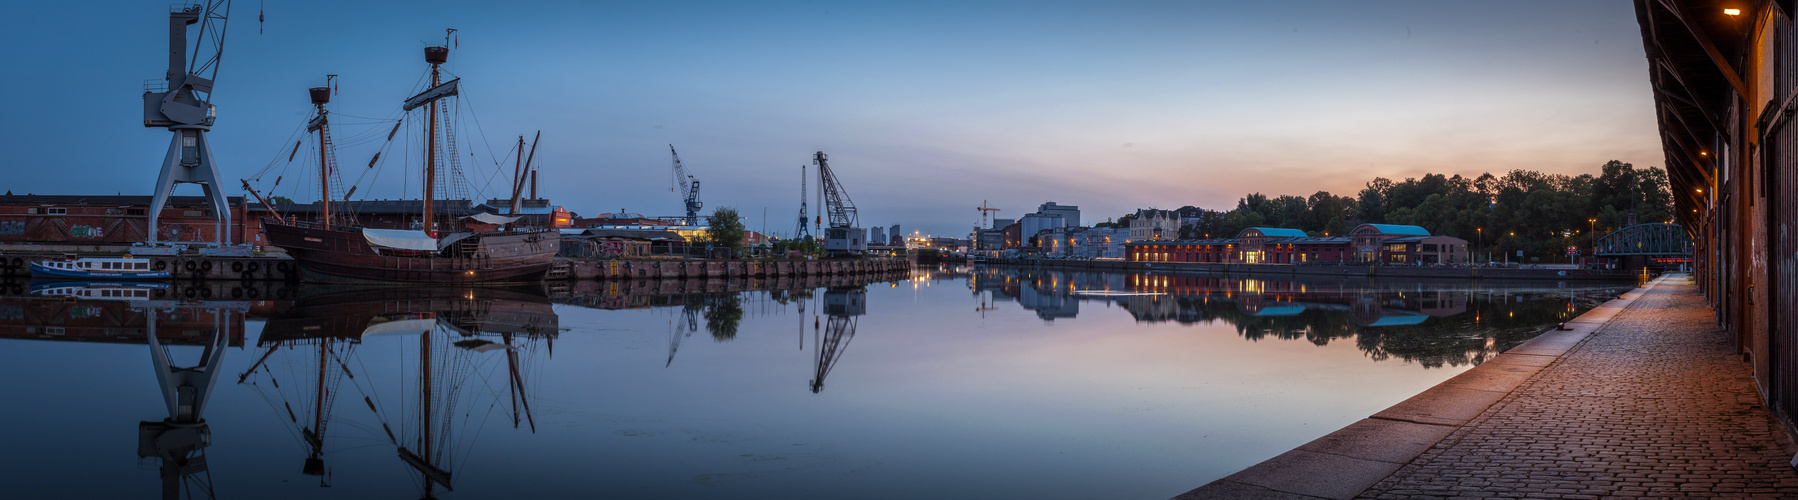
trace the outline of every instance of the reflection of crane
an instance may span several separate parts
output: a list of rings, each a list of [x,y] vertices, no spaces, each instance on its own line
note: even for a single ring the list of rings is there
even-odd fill
[[[792,238],[795,241],[800,241],[811,238],[808,228],[806,185],[806,174],[805,170],[806,166],[802,164],[801,185],[801,204],[798,216],[798,222]]]
[[[687,173],[679,159],[674,147],[670,144],[670,149],[673,160],[672,164],[673,172],[672,182],[674,186],[670,189],[676,191],[682,195],[686,211],[685,221],[687,226],[697,226],[698,211],[702,208],[702,204],[699,200],[700,184],[695,177]]]
[[[210,202],[217,231],[215,244],[222,245],[230,241],[229,224],[225,224],[230,212],[224,189],[206,134],[215,121],[215,108],[209,103],[221,55],[230,0],[209,0],[207,5],[177,5],[169,15],[169,65],[164,81],[147,83],[143,96],[144,127],[163,127],[173,132],[173,139],[163,162],[148,215],[147,242],[154,245],[158,242],[160,215],[176,183],[200,184]],[[197,39],[191,51],[188,45],[188,25],[199,24]]]
[[[857,317],[865,314],[865,289],[861,287],[842,287],[827,290],[824,297],[824,310],[829,319],[821,339],[815,329],[815,347],[814,377],[810,383],[812,393],[818,393],[822,391],[825,379],[840,359],[848,343],[854,336],[858,322]]]
[[[188,498],[214,496],[204,449],[212,443],[209,428],[203,417],[205,406],[209,401],[229,338],[230,312],[211,306],[199,306],[213,310],[216,322],[211,329],[211,336],[200,357],[199,364],[191,367],[174,366],[169,347],[160,341],[157,334],[158,312],[154,307],[144,309],[147,342],[169,417],[160,421],[144,421],[139,424],[138,457],[158,459],[162,485],[162,499],[180,499],[183,484],[188,486]],[[190,309],[194,306],[177,306],[176,309]]]
[[[698,330],[697,319],[700,311],[699,302],[690,301],[683,305],[683,314],[687,327],[687,332],[682,332],[677,328],[671,328],[670,346],[665,368],[671,365],[673,359],[680,346],[682,339]]]
[[[980,227],[983,229],[987,229],[987,223],[989,212],[995,214],[1001,209],[997,208],[989,207],[987,202],[984,199],[982,205],[976,208],[981,212],[982,219]]]

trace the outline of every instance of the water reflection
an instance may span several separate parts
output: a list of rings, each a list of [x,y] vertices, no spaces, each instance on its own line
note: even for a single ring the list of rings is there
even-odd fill
[[[250,304],[237,301],[177,301],[152,298],[169,285],[155,283],[41,282],[32,283],[27,294],[11,297],[0,304],[0,338],[135,344],[145,344],[166,418],[139,422],[137,457],[154,465],[160,478],[160,498],[214,498],[214,488],[205,450],[212,445],[210,428],[204,417],[227,347],[243,345],[244,320]]]
[[[843,355],[848,344],[854,337],[860,317],[866,314],[866,288],[859,287],[832,287],[826,291],[823,298],[825,313],[828,319],[821,338],[816,330],[814,332],[815,360],[812,380],[810,382],[811,391],[816,394],[823,390],[826,378]]]
[[[535,433],[528,377],[541,352],[547,356],[560,332],[558,318],[541,289],[384,287],[361,289],[307,288],[289,308],[267,321],[257,346],[264,349],[260,359],[239,377],[239,384],[247,384],[280,411],[276,415],[307,447],[302,473],[319,478],[319,486],[330,486],[331,470],[325,462],[328,447],[334,444],[384,442],[413,474],[423,498],[433,498],[437,489],[454,490],[455,466],[464,463],[485,418],[479,412],[502,408],[517,429],[522,423]],[[363,359],[357,348],[372,343],[398,344],[394,357]],[[362,434],[343,438],[328,432],[334,420],[351,417],[351,430]],[[338,414],[336,406],[347,382],[354,394],[348,415]],[[400,366],[414,376],[399,380],[381,380],[392,370],[369,370],[374,367]],[[372,424],[356,421],[372,417]]]
[[[1245,339],[1302,339],[1321,346],[1339,339],[1350,339],[1372,359],[1383,360],[1396,357],[1428,368],[1477,364],[1536,335],[1552,324],[1564,321],[1629,289],[1627,285],[1588,285],[1569,287],[1563,282],[1482,283],[1475,289],[1466,281],[1433,283],[1372,281],[1364,279],[1279,280],[1233,277],[1072,272],[1008,268],[984,268],[936,273],[933,278],[967,279],[978,298],[982,314],[1000,301],[1012,301],[1046,321],[1078,317],[1082,304],[1120,307],[1142,323],[1208,324],[1220,321],[1230,325]]]
[[[697,279],[567,283],[543,288],[360,288],[181,282],[164,284],[0,283],[0,338],[39,344],[1,351],[16,377],[45,371],[31,357],[95,367],[86,380],[71,376],[40,395],[21,385],[7,394],[51,405],[4,415],[46,435],[11,434],[31,447],[55,440],[50,456],[106,458],[134,438],[154,474],[96,460],[64,472],[22,456],[5,465],[34,477],[24,496],[63,487],[71,497],[119,496],[119,488],[149,490],[154,479],[162,496],[210,498],[215,492],[257,497],[631,497],[686,498],[922,497],[937,492],[926,486],[890,489],[889,484],[954,484],[985,498],[1036,485],[1031,496],[1164,497],[1244,466],[1233,458],[1277,453],[1313,438],[1294,430],[1341,426],[1457,373],[1370,360],[1406,360],[1425,367],[1465,366],[1485,359],[1618,292],[1618,287],[1385,283],[1362,280],[1293,281],[983,269],[948,269],[903,276],[746,280]],[[42,414],[103,417],[98,425],[29,420]],[[82,400],[118,385],[146,398],[133,404],[113,393]],[[85,477],[138,478],[118,484],[80,484]],[[1144,469],[1132,460],[1170,464],[1164,472]],[[131,369],[119,371],[101,360],[125,358]],[[84,448],[77,435],[106,440]],[[154,378],[141,368],[147,351]]]

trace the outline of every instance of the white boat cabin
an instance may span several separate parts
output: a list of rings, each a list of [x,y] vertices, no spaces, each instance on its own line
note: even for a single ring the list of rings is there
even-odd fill
[[[124,287],[66,286],[49,288],[38,291],[40,295],[55,297],[68,297],[99,300],[147,300],[151,297],[152,288]]]
[[[151,264],[149,260],[128,258],[81,258],[73,260],[53,261],[45,261],[38,263],[46,268],[70,271],[113,272],[151,272]]]

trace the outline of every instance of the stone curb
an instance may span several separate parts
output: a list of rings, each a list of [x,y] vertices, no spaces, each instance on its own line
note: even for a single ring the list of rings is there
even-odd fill
[[[1567,330],[1549,331],[1411,398],[1290,451],[1177,496],[1175,500],[1211,498],[1284,499],[1350,499],[1386,477],[1469,422],[1563,356],[1661,282],[1665,276],[1615,298],[1565,323]]]

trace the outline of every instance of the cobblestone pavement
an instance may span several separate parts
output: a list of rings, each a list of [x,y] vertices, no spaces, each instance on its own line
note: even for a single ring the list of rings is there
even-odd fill
[[[1798,498],[1798,476],[1790,466],[1789,441],[1761,403],[1747,369],[1688,278],[1670,277],[1649,290],[1611,322],[1472,421],[1363,493],[1357,498],[1398,499],[1443,498],[1616,498],[1621,497]]]

